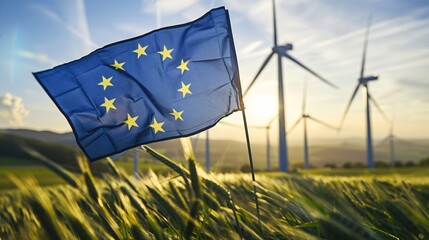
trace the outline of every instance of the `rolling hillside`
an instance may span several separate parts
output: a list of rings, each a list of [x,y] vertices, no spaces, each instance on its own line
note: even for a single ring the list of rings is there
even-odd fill
[[[358,144],[360,139],[346,139],[342,141],[325,141],[325,144],[314,145],[310,147],[310,157],[312,166],[322,167],[328,164],[334,164],[338,167],[343,166],[346,162],[355,163],[365,163],[365,150],[364,145]],[[10,150],[10,139],[3,136],[13,136],[14,142],[18,139],[26,139],[34,144],[55,144],[49,149],[59,151],[60,152],[58,161],[70,161],[63,158],[61,152],[65,149],[80,152],[72,133],[65,133],[61,134],[45,131],[37,131],[22,129],[9,129],[5,130],[0,130],[0,144],[2,144],[0,150],[0,156],[11,156],[11,154],[6,154],[5,150]],[[229,140],[210,140],[211,151],[212,169],[226,171],[230,170],[235,171],[244,165],[248,163],[247,150],[244,142],[233,141]],[[396,160],[404,162],[417,162],[422,159],[429,156],[429,141],[425,140],[399,140],[396,144]],[[170,140],[162,142],[150,144],[149,145],[177,161],[183,161],[183,156],[179,140]],[[262,144],[252,144],[252,150],[256,169],[264,170],[266,166],[266,147]],[[289,146],[289,155],[292,167],[300,166],[303,161],[303,146]],[[376,161],[381,161],[388,162],[389,158],[389,147],[387,142],[373,146],[375,149],[375,157]],[[205,153],[205,139],[200,139],[197,141],[191,140],[196,144],[195,153],[201,165],[204,165]],[[277,167],[277,148],[275,145],[271,150],[272,165],[274,169]],[[133,153],[129,152],[120,156],[120,158],[131,158]],[[144,154],[139,155],[144,158],[150,158]],[[316,143],[324,142],[320,140]],[[51,156],[55,159],[55,154]]]

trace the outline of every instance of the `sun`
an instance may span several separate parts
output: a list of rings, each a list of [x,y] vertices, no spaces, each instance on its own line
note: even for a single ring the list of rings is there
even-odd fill
[[[278,110],[278,104],[276,94],[258,94],[253,96],[252,96],[247,99],[245,99],[246,113],[248,115],[248,119],[249,124],[256,125],[263,125],[270,121],[277,114]]]

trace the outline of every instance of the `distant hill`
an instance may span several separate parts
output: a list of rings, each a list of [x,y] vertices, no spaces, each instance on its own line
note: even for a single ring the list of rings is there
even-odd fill
[[[4,133],[10,135],[33,139],[45,142],[51,143],[55,143],[65,145],[74,148],[78,148],[78,146],[75,140],[74,134],[72,132],[64,133],[57,133],[49,131],[38,131],[26,129],[2,129],[4,130],[0,130],[0,133]]]
[[[59,164],[64,166],[69,169],[73,169],[74,170],[77,165],[76,159],[77,151],[73,149],[62,144],[50,143],[41,141],[37,139],[23,137],[2,132],[0,135],[0,156],[6,157],[10,157],[15,159],[19,159],[34,160],[32,161],[27,161],[27,163],[32,164],[39,164],[24,148],[28,148],[36,151],[46,157]]]
[[[352,139],[334,140],[326,140],[320,139],[310,142],[310,158],[312,166],[322,167],[327,164],[334,164],[339,167],[344,165],[347,162],[365,164],[366,159],[364,141],[363,139],[351,138]],[[236,170],[248,163],[247,150],[245,143],[231,140],[210,140],[211,156],[211,165],[213,169],[224,170]],[[0,134],[4,134],[31,139],[49,144],[62,145],[75,151],[80,151],[75,141],[73,133],[65,133],[61,134],[47,131],[37,131],[22,129],[9,129],[5,130],[0,130]],[[398,140],[395,145],[396,159],[404,162],[411,161],[416,162],[424,158],[429,156],[429,140],[411,140],[410,141]],[[164,154],[180,162],[184,163],[182,150],[179,140],[175,139],[156,143],[148,144],[152,147]],[[252,151],[256,169],[266,169],[266,146],[263,144],[252,144]],[[291,166],[298,165],[302,165],[303,159],[303,146],[289,146],[288,151]],[[388,142],[376,143],[374,147],[376,161],[389,162],[389,147]],[[193,137],[191,141],[196,143],[195,154],[201,165],[205,167],[205,139],[200,139],[197,141]],[[271,147],[271,158],[273,169],[277,168],[278,164],[277,156],[278,150],[276,146]],[[128,151],[118,157],[132,159],[132,152]],[[142,154],[140,156],[146,158],[150,158],[148,155]]]

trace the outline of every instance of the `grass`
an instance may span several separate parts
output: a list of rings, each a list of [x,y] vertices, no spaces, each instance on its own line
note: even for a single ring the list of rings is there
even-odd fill
[[[253,196],[253,185],[249,174],[206,174],[196,166],[192,158],[187,161],[188,167],[179,165],[148,147],[147,152],[174,173],[161,178],[150,171],[145,179],[135,180],[124,171],[117,168],[114,162],[108,161],[111,171],[101,180],[94,180],[85,160],[80,161],[81,175],[75,175],[62,168],[50,163],[45,157],[33,152],[44,164],[51,164],[50,169],[68,184],[56,187],[42,188],[31,179],[11,178],[20,190],[4,192],[0,197],[0,239],[272,239],[429,239],[429,182],[422,172],[413,177],[424,179],[418,183],[407,180],[412,177],[411,170],[403,169],[403,175],[375,170],[367,173],[360,171],[348,173],[341,170],[312,170],[294,174],[269,173],[256,175],[261,218],[258,222]]]

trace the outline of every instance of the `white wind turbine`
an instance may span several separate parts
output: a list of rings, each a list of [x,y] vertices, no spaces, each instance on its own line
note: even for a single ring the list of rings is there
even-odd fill
[[[371,113],[370,108],[370,100],[386,120],[388,119],[374,98],[370,95],[368,86],[368,82],[378,80],[378,75],[364,75],[366,59],[368,40],[371,22],[371,18],[368,23],[367,30],[365,36],[364,42],[362,59],[361,66],[360,75],[358,79],[358,83],[347,105],[342,117],[340,124],[340,130],[342,127],[345,119],[351,105],[357,93],[358,90],[362,85],[363,89],[363,94],[365,98],[366,112],[367,139],[366,143],[367,159],[367,164],[368,168],[374,168],[374,158],[372,138],[371,124],[370,113]]]
[[[291,43],[287,43],[284,45],[279,45],[277,41],[277,32],[276,15],[275,0],[272,0],[273,21],[274,37],[274,45],[271,52],[264,61],[262,65],[258,71],[256,75],[248,87],[244,92],[243,96],[245,96],[253,85],[260,74],[267,65],[274,54],[277,54],[278,76],[278,107],[279,129],[279,170],[285,172],[289,170],[287,147],[286,128],[285,109],[283,77],[282,60],[282,56],[289,60],[295,63],[307,71],[320,80],[332,87],[337,88],[336,86],[303,64],[295,58],[288,53],[293,49],[293,45]]]
[[[331,129],[338,130],[338,128],[333,126],[318,119],[310,115],[306,112],[306,100],[307,84],[307,80],[304,85],[303,99],[302,106],[302,111],[301,115],[288,131],[289,135],[297,125],[302,121],[303,121],[304,141],[304,169],[309,169],[310,167],[309,152],[308,141],[307,132],[308,134],[307,127],[307,119],[313,121]]]

